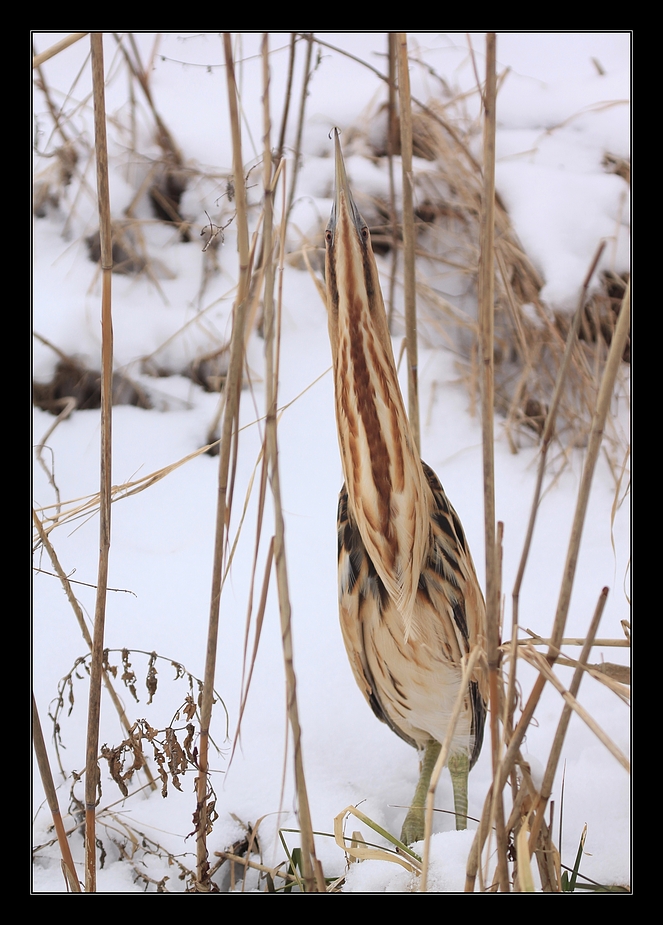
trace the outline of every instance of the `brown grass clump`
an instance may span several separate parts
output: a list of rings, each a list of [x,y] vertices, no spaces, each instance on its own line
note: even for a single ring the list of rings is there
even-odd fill
[[[101,404],[101,377],[99,372],[89,369],[79,361],[73,358],[62,358],[58,364],[51,380],[46,383],[34,382],[33,387],[33,404],[57,416],[69,399],[73,400],[75,408],[79,410],[99,409]],[[113,391],[112,400],[114,405],[131,405],[147,409],[151,407],[149,399],[143,390],[129,378],[117,371],[113,376],[112,387]]]
[[[480,220],[483,179],[481,166],[472,153],[477,126],[463,114],[460,99],[452,125],[453,101],[413,104],[413,150],[417,156],[429,162],[425,169],[415,167],[417,286],[420,332],[433,346],[444,344],[456,350],[463,378],[469,390],[473,406],[478,404],[477,304]],[[497,193],[495,200],[495,330],[494,334],[495,408],[505,419],[505,433],[514,452],[522,445],[540,438],[571,318],[544,303],[540,296],[543,281],[519,240],[505,206]],[[602,275],[602,290],[589,296],[585,308],[585,319],[562,398],[557,425],[557,436],[565,447],[586,445],[600,370],[604,365],[627,280],[608,271]],[[386,220],[391,211],[386,204],[376,204],[375,222],[383,225],[374,236],[377,252],[388,253],[394,239]],[[610,423],[608,449],[623,450],[623,440]],[[371,146],[374,157],[386,157],[387,145],[381,135]],[[614,158],[605,161],[606,169],[628,178],[622,161],[615,167]],[[630,340],[623,359],[630,360]],[[362,138],[360,130],[353,131],[354,139]],[[400,248],[400,231],[394,236]]]

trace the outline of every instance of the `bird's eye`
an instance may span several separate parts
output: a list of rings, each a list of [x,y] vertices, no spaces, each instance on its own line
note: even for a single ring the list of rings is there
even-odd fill
[[[365,240],[367,240],[369,236],[369,231],[367,226],[362,227],[362,235]]]
[[[331,231],[327,230],[325,234],[326,243],[331,244],[332,240],[332,235]]]

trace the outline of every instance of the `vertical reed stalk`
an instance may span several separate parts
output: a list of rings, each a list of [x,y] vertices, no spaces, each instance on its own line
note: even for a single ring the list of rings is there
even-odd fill
[[[495,513],[494,432],[494,273],[495,179],[496,77],[496,33],[486,33],[486,81],[483,96],[484,118],[483,147],[483,185],[479,274],[479,295],[482,426],[486,573],[486,643],[489,679],[491,746],[493,773],[495,778],[499,760],[499,593],[498,552],[496,540]],[[498,878],[502,891],[509,891],[508,870],[502,833],[498,832]],[[493,798],[498,827],[503,820],[502,792],[494,787]]]
[[[269,82],[268,37],[266,33],[262,40],[264,150],[263,155],[265,284],[264,301],[266,424],[266,457],[274,503],[275,528],[274,551],[286,684],[287,712],[293,738],[295,779],[302,846],[302,873],[307,892],[325,892],[324,878],[316,854],[303,764],[301,727],[299,720],[292,642],[291,610],[284,539],[285,529],[281,500],[277,430],[278,360],[279,325],[275,323],[274,300],[273,215],[274,178],[272,169],[270,139],[271,133],[271,122],[269,106]],[[283,227],[282,243],[286,232]]]
[[[418,354],[416,308],[415,249],[414,228],[413,197],[412,144],[412,119],[407,42],[407,33],[398,33],[398,58],[401,154],[402,160],[402,207],[404,275],[405,318],[408,371],[408,415],[418,454],[421,448],[418,390]]]
[[[230,457],[233,441],[233,431],[238,421],[244,351],[244,333],[249,277],[249,243],[237,93],[230,34],[224,32],[224,48],[227,71],[227,84],[233,147],[233,168],[235,185],[239,266],[238,290],[234,307],[229,367],[226,381],[223,425],[220,445],[215,542],[204,683],[201,708],[201,726],[197,788],[196,831],[197,861],[197,892],[209,892],[207,836],[211,830],[208,808],[209,735],[212,711],[224,553],[226,534],[226,514],[230,500],[228,496]]]
[[[313,34],[308,32],[305,36],[307,44],[307,50],[305,62],[305,66],[300,103],[298,123],[294,155],[292,183],[290,189],[287,210],[287,217],[289,217],[293,205],[299,169],[299,164],[301,153],[301,144],[303,131],[305,108],[306,101],[308,94],[308,85],[311,73],[311,64],[313,45]]]
[[[77,877],[73,860],[58,803],[57,794],[52,775],[36,703],[33,692],[32,699],[32,716],[33,742],[41,778],[47,800],[52,816],[62,857],[63,869],[67,883],[73,892],[81,892],[80,884]]]
[[[391,248],[391,268],[389,284],[388,307],[388,325],[390,333],[393,333],[394,297],[399,248],[398,243],[398,235],[394,177],[394,156],[400,152],[399,133],[399,124],[397,100],[398,46],[396,33],[388,32],[388,72],[389,76],[388,89],[388,108],[387,149],[389,172]]]
[[[564,632],[588,501],[592,481],[616,379],[629,333],[630,317],[630,283],[625,292],[603,374],[593,418],[572,528],[550,646],[546,656],[547,664],[552,665],[556,659]],[[519,754],[520,746],[531,721],[546,682],[544,674],[540,673],[535,682],[493,781],[493,789],[502,790]],[[477,859],[488,831],[486,807],[468,861],[466,890],[472,891],[477,869]]]
[[[512,593],[512,652],[507,697],[507,727],[511,730],[513,713],[515,706],[515,680],[517,660],[517,637],[519,622],[519,597],[531,545],[540,499],[548,452],[554,435],[557,412],[571,363],[579,329],[583,315],[583,309],[589,284],[605,247],[604,240],[597,249],[582,286],[575,315],[568,332],[565,349],[556,380],[542,435],[537,479],[522,553]]]
[[[90,680],[87,732],[85,792],[85,846],[86,850],[85,871],[86,892],[96,892],[95,811],[99,782],[98,749],[104,633],[111,529],[111,470],[112,448],[111,439],[113,342],[111,299],[112,251],[104,82],[103,33],[91,33],[91,44],[96,158],[102,280],[101,324],[102,328],[101,385],[100,534],[100,546]]]
[[[280,161],[283,156],[289,111],[292,94],[292,86],[294,74],[294,68],[297,33],[292,32],[290,39],[288,70],[288,75],[283,114],[276,157],[276,164]]]
[[[432,832],[435,792],[442,770],[446,763],[456,726],[467,695],[468,685],[482,651],[479,647],[475,647],[463,668],[462,678],[447,729],[430,781],[426,799],[425,832],[421,879],[420,878],[419,892],[427,892],[427,879],[430,855],[430,840]]]

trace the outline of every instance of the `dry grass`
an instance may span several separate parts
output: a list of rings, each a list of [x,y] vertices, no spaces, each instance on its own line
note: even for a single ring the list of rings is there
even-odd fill
[[[95,663],[93,689],[105,683],[120,715],[125,737],[120,743],[99,749],[93,733],[89,743],[88,769],[104,758],[119,792],[127,798],[134,774],[148,772],[148,786],[178,787],[185,772],[197,773],[197,803],[192,811],[197,843],[196,861],[186,861],[122,818],[111,803],[95,807],[95,775],[89,775],[84,805],[77,794],[79,778],[71,779],[71,835],[82,825],[81,810],[110,841],[148,888],[168,893],[167,878],[153,879],[142,861],[149,855],[167,860],[191,892],[225,889],[252,877],[264,890],[341,891],[343,877],[327,882],[316,856],[306,792],[292,655],[288,578],[279,484],[277,391],[279,352],[280,293],[275,290],[275,269],[285,261],[286,226],[273,227],[274,196],[282,191],[284,218],[296,192],[296,171],[286,191],[281,164],[287,114],[296,91],[290,78],[277,157],[270,163],[270,116],[266,107],[262,201],[251,208],[243,198],[248,173],[241,154],[239,120],[235,115],[235,165],[225,200],[203,229],[191,228],[180,215],[180,197],[187,182],[219,183],[219,176],[184,164],[178,145],[151,101],[148,67],[142,64],[130,35],[116,40],[131,80],[147,102],[163,157],[148,166],[133,204],[121,220],[107,218],[90,237],[93,260],[101,255],[108,292],[111,263],[129,273],[145,273],[157,288],[159,272],[133,212],[142,196],[152,201],[156,220],[170,225],[177,240],[204,231],[208,260],[198,296],[197,328],[205,331],[205,291],[216,262],[215,246],[230,221],[237,221],[240,249],[233,332],[220,336],[216,331],[188,362],[187,373],[205,388],[221,392],[218,523],[205,679],[195,679],[174,661],[177,681],[185,677],[190,688],[175,718],[156,727],[144,718],[129,720],[113,687],[118,675],[130,694],[138,682],[127,649],[115,661],[103,647],[103,626],[91,640],[70,581],[58,560],[52,537],[56,528],[103,510],[102,532],[109,533],[111,503],[148,488],[211,447],[212,443],[142,479],[112,488],[106,476],[96,495],[62,502],[52,473],[48,473],[57,502],[34,511],[36,548],[47,552],[94,658],[82,656],[61,685],[54,720],[56,728],[80,669]],[[530,857],[535,857],[543,890],[562,890],[559,857],[544,815],[570,711],[579,711],[576,693],[586,671],[602,677],[618,697],[626,697],[625,686],[587,662],[602,610],[601,600],[584,640],[568,641],[563,633],[593,469],[603,440],[619,485],[623,475],[624,439],[608,412],[622,362],[629,358],[627,281],[606,273],[604,292],[580,300],[575,324],[540,301],[542,282],[519,242],[499,196],[494,199],[494,314],[495,406],[503,415],[506,435],[514,450],[525,441],[542,441],[539,492],[551,443],[556,439],[562,463],[569,447],[589,447],[554,631],[550,639],[518,640],[518,586],[514,590],[513,640],[493,649],[494,691],[491,706],[494,785],[486,801],[468,866],[468,888],[489,891],[531,889]],[[290,730],[293,743],[301,848],[289,849],[282,835],[287,861],[276,867],[265,866],[260,851],[259,820],[240,841],[211,856],[207,842],[216,820],[215,795],[209,783],[207,754],[212,711],[219,602],[238,538],[227,535],[239,438],[236,421],[245,366],[246,325],[262,327],[267,347],[265,437],[256,467],[260,497],[247,619],[241,703],[245,705],[257,653],[271,571],[277,576]],[[431,168],[414,176],[416,230],[412,243],[417,262],[419,322],[430,342],[456,350],[472,400],[477,403],[481,361],[477,300],[482,221],[490,186],[470,151],[478,126],[462,119],[462,99],[413,104],[412,148]],[[107,420],[123,379],[114,378],[107,344],[97,373],[51,344],[60,360],[53,382],[36,390],[36,403],[64,419],[76,407],[99,407],[103,401]],[[52,101],[53,131],[61,139],[53,163],[35,183],[35,213],[61,208],[66,187],[78,183],[77,197],[90,195],[89,171],[92,153],[72,132]],[[560,692],[560,724],[542,788],[536,789],[519,747],[546,682]],[[420,876],[421,862],[409,849],[397,846],[405,857],[342,835],[342,820],[348,812],[379,830],[354,807],[347,807],[334,821],[337,840],[351,859],[390,858]],[[539,679],[523,711],[517,717],[514,698],[519,660],[524,658],[539,670]],[[402,224],[393,225],[393,204],[377,204],[389,226],[373,235],[378,251],[402,246]],[[315,36],[305,35],[306,66],[297,119],[301,130]],[[449,273],[466,280],[466,297],[455,301],[444,294],[444,279]],[[494,601],[501,596],[499,532],[490,567]],[[276,526],[274,537],[264,535],[263,512],[271,486]],[[621,763],[626,760],[593,721],[580,713],[588,728]],[[156,691],[156,653],[142,653],[147,658],[146,685],[152,699]],[[554,663],[575,665],[574,680],[567,691],[554,673]],[[562,644],[583,644],[578,660],[559,659]],[[536,494],[519,578],[523,576],[539,498]],[[99,601],[104,598],[108,542],[100,559]],[[166,372],[156,351],[142,366],[158,375]],[[87,890],[94,891],[94,843],[88,855]],[[606,165],[628,181],[627,165],[609,158]],[[427,837],[422,877],[412,889],[425,889],[429,844]],[[498,872],[490,858],[495,828],[500,859]],[[269,83],[268,48],[264,41],[264,81]],[[297,43],[292,34],[290,77]],[[255,583],[261,589],[254,613],[253,600]],[[386,141],[376,158],[395,148]],[[136,386],[137,403],[150,401]],[[226,42],[227,63],[232,64],[230,41]],[[489,523],[486,535],[495,536],[496,524]],[[236,88],[229,83],[230,108]],[[255,578],[263,562],[262,584]],[[546,645],[545,657],[533,647]],[[392,289],[402,284],[392,275]],[[430,836],[431,793],[427,831]]]
[[[413,103],[412,129],[414,154],[428,162],[426,169],[414,172],[419,332],[431,345],[451,347],[457,354],[459,367],[474,406],[478,406],[479,376],[478,277],[483,170],[473,155],[478,127],[466,113],[466,95]],[[504,419],[504,431],[514,452],[523,444],[538,443],[564,349],[570,318],[540,298],[543,281],[517,238],[504,203],[495,195],[494,353],[495,373],[495,407]],[[555,434],[563,448],[586,445],[600,373],[604,366],[627,281],[607,270],[602,274],[602,290],[586,298],[582,328],[571,367],[565,380]],[[393,240],[386,220],[391,210],[387,202],[374,203],[373,237],[382,254],[392,248]],[[386,122],[384,140],[374,141],[376,135],[355,127],[351,135],[357,148],[370,150],[377,162],[387,156]],[[627,440],[614,423],[609,421],[605,444],[617,469],[622,461]],[[449,297],[446,280],[463,281],[463,295]],[[627,179],[631,175],[608,157],[605,168]],[[623,357],[630,359],[629,339]],[[366,120],[385,118],[376,112]]]

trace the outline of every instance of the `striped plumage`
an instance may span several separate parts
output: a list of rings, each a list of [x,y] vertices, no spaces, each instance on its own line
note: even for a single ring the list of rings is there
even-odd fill
[[[336,185],[334,205],[326,234],[326,270],[329,330],[332,349],[337,426],[345,483],[339,499],[338,530],[340,618],[344,641],[356,681],[377,716],[405,740],[425,753],[424,771],[401,837],[409,843],[423,837],[423,809],[420,805],[461,683],[461,660],[484,636],[485,606],[462,527],[434,472],[419,459],[402,399],[369,231],[352,198],[336,131]],[[471,682],[452,744],[449,761],[456,799],[457,827],[465,827],[467,774],[481,750],[486,695],[483,671],[479,667]]]

